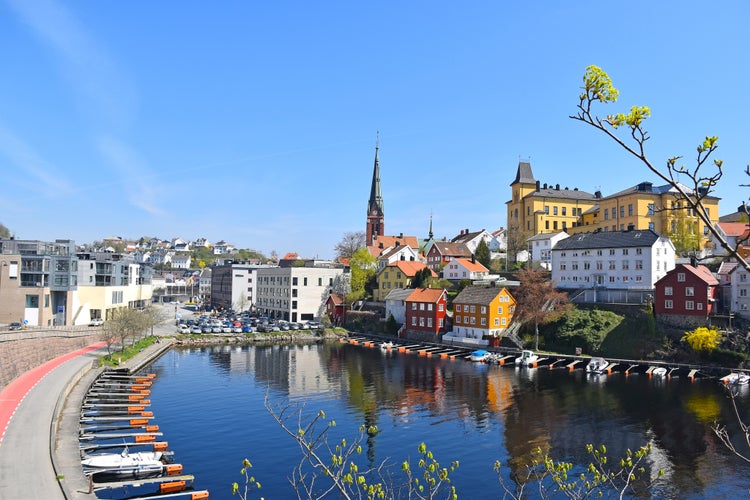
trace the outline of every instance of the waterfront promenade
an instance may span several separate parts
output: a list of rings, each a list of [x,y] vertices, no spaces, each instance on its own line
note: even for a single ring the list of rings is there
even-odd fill
[[[96,359],[105,352],[105,343],[97,342],[55,358],[22,374],[7,385],[0,393],[0,499],[24,500],[29,499],[83,499],[96,498],[89,491],[89,484],[81,472],[78,436],[81,402],[89,385],[100,372],[95,366]],[[168,348],[170,343],[153,344],[123,366],[133,369]]]

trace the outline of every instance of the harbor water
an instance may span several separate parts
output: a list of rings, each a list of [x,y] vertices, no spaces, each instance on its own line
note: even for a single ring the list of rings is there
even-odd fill
[[[310,421],[321,409],[335,425],[328,440],[333,444],[344,436],[350,442],[358,437],[360,426],[377,426],[378,432],[362,436],[362,453],[356,459],[360,470],[389,460],[398,479],[404,459],[416,466],[422,441],[444,467],[457,460],[460,465],[450,476],[460,498],[501,498],[504,494],[492,465],[500,460],[502,481],[514,488],[513,476],[523,473],[537,449],[583,468],[591,461],[585,446],[606,444],[611,463],[643,445],[652,445],[644,476],[655,477],[660,469],[665,474],[649,494],[656,498],[746,498],[750,489],[750,466],[727,450],[712,433],[713,422],[727,425],[741,451],[750,452],[743,440],[727,394],[717,379],[658,379],[640,375],[588,375],[582,370],[509,367],[426,357],[340,343],[301,345],[229,346],[173,349],[148,369],[157,375],[150,395],[155,419],[184,471],[195,476],[195,488],[209,490],[212,498],[231,498],[231,484],[243,483],[242,462],[246,457],[253,465],[249,472],[262,486],[251,498],[277,499],[295,497],[289,478],[302,456],[296,442],[285,433],[266,407],[287,412],[291,429]],[[747,393],[741,393],[737,401],[744,416],[750,415]]]

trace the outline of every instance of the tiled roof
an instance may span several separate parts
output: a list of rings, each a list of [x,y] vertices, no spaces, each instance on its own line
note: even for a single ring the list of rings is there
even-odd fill
[[[451,239],[451,242],[462,242],[464,243],[470,241],[481,234],[485,231],[483,228],[482,230],[473,232],[466,232],[458,235]]]
[[[719,222],[718,225],[727,236],[737,237],[743,235],[748,229],[748,223],[742,222]]]
[[[488,305],[501,293],[504,288],[492,287],[486,287],[470,286],[463,289],[454,300],[453,303],[467,304]]]
[[[468,248],[464,243],[460,243],[446,242],[441,241],[433,243],[433,248],[437,248],[440,254],[444,256],[452,256],[467,257],[472,255],[470,250]]]
[[[632,231],[591,232],[575,234],[556,243],[553,249],[555,251],[564,250],[587,249],[610,248],[647,247],[651,247],[662,236],[652,230],[630,230]]]
[[[411,277],[415,276],[417,272],[427,267],[424,263],[416,261],[397,261],[390,264],[383,269],[385,269],[393,267],[397,267],[407,276]],[[437,275],[431,269],[431,273],[433,277],[437,277]]]
[[[410,302],[437,303],[445,293],[445,289],[439,289],[419,288],[413,290],[406,300]]]
[[[737,262],[733,262],[725,261],[720,264],[717,274],[722,275],[724,275],[730,273],[738,264]]]
[[[454,258],[454,260],[462,264],[468,271],[475,272],[488,272],[488,269],[482,264],[476,261],[472,262],[472,260],[467,258]]]
[[[329,298],[334,305],[339,305],[343,303],[343,295],[339,294],[331,294],[330,293]]]

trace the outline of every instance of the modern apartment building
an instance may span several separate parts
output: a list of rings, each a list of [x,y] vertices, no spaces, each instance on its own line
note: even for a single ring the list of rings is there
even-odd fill
[[[75,251],[75,243],[71,240],[57,240],[53,242],[45,242],[34,240],[22,240],[1,238],[0,243],[0,325],[18,321],[31,326],[47,326],[71,324],[78,278],[77,274],[78,262]]]
[[[220,265],[212,266],[210,276],[210,294],[212,306],[243,311],[253,308],[257,302],[257,287],[259,270],[273,268],[271,266],[245,262],[230,262]]]
[[[343,275],[344,269],[331,264],[323,265],[312,267],[279,267],[258,269],[257,276],[255,306],[259,312],[272,318],[295,322],[318,320],[324,311],[324,305],[330,293],[337,278]]]

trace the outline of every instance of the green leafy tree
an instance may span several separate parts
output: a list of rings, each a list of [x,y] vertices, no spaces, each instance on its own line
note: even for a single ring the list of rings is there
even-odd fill
[[[629,112],[610,114],[603,118],[594,113],[594,106],[615,103],[619,96],[619,92],[614,86],[608,74],[600,68],[592,65],[585,70],[576,114],[569,117],[587,124],[602,132],[645,165],[647,169],[674,188],[678,201],[691,210],[712,234],[715,240],[746,270],[750,270],[750,266],[739,251],[740,246],[747,243],[747,239],[741,240],[732,246],[726,239],[723,233],[714,225],[703,201],[714,192],[716,187],[723,176],[723,161],[718,159],[709,160],[718,147],[718,136],[707,136],[697,147],[697,155],[694,166],[690,168],[679,162],[680,156],[668,158],[663,169],[656,167],[646,155],[646,144],[650,137],[644,126],[646,119],[650,117],[652,111],[646,106],[632,106]],[[750,177],[750,165],[744,171]]]
[[[4,225],[0,223],[0,238],[10,238],[11,234],[9,229]]]
[[[715,328],[698,327],[695,329],[685,333],[681,340],[685,342],[696,352],[710,352],[718,348],[721,341],[721,335]]]
[[[411,288],[417,289],[418,288],[429,288],[434,280],[431,269],[428,267],[424,267],[424,268],[416,272],[411,282]]]
[[[362,299],[366,295],[366,291],[365,287],[369,280],[375,276],[376,260],[367,249],[363,247],[356,251],[352,256],[350,261],[351,277],[350,283],[351,291],[349,295],[350,302]]]
[[[535,336],[535,349],[539,349],[539,325],[554,321],[571,308],[566,293],[558,291],[545,272],[537,269],[524,268],[518,272],[519,287],[512,292],[517,302],[517,307],[513,320],[519,320],[525,323],[533,324]]]
[[[491,253],[489,248],[484,240],[480,240],[475,251],[475,257],[477,261],[483,265],[489,270],[492,265]]]
[[[386,321],[385,328],[386,333],[390,335],[395,336],[397,333],[400,327],[399,323],[394,318],[393,314],[389,314],[389,315]]]
[[[686,255],[694,253],[700,249],[701,237],[696,225],[687,215],[685,209],[676,209],[671,214],[667,235],[675,246],[675,251],[681,255]]]

